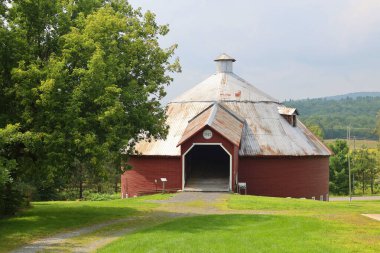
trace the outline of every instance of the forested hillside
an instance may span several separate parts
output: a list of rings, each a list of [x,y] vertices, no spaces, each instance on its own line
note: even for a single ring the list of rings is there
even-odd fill
[[[317,125],[321,127],[324,133],[324,139],[346,138],[347,132],[347,126],[351,125],[351,136],[354,136],[358,139],[377,139],[378,137],[375,132],[376,124],[376,115],[380,108],[380,97],[367,97],[362,97],[352,98],[348,97],[337,100],[333,100],[326,98],[295,100],[285,101],[284,104],[288,106],[297,108],[300,114],[300,118],[306,125]]]

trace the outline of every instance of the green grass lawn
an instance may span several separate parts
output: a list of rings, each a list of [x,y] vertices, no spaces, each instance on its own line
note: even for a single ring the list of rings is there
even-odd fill
[[[346,201],[332,202],[315,201],[302,199],[286,198],[278,198],[254,196],[233,195],[229,200],[227,204],[228,208],[242,210],[273,210],[292,215],[316,215],[320,216],[325,214],[328,215],[336,214],[345,215],[355,215],[365,213],[380,213],[380,201],[356,201],[350,202]]]
[[[108,220],[119,219],[138,214],[141,212],[147,211],[157,206],[156,203],[143,202],[148,199],[159,199],[166,198],[170,195],[155,195],[130,199],[105,201],[65,201],[37,202],[31,203],[33,207],[26,210],[14,217],[5,219],[0,219],[0,252],[6,252],[32,240],[50,235],[54,233],[66,231],[81,227],[103,222]]]
[[[332,239],[321,235],[325,235],[327,231],[333,230],[332,225],[326,224],[316,219],[305,217],[291,217],[272,215],[208,215],[204,216],[182,218],[159,225],[125,237],[100,251],[101,252],[133,252],[137,253],[142,252],[213,252],[217,253],[224,252],[346,252],[342,249],[332,243]]]
[[[289,199],[233,195],[225,205],[225,208],[240,210],[273,211],[274,215],[253,215],[245,214],[211,215],[180,218],[131,234],[127,235],[103,248],[100,252],[379,252],[380,246],[380,222],[362,216],[361,213],[380,213],[380,201],[363,201],[350,203],[334,202],[323,202],[308,200]]]

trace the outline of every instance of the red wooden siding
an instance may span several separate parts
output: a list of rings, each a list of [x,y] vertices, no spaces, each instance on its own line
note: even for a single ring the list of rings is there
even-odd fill
[[[167,178],[166,189],[182,189],[182,174],[181,161],[180,157],[171,157],[149,156],[133,156],[128,163],[133,166],[133,169],[124,173],[121,177],[122,193],[124,197],[127,192],[129,197],[136,196],[154,192],[156,188],[155,179],[158,181],[158,189],[162,189],[162,184],[159,178]]]
[[[201,131],[191,137],[181,145],[181,154],[184,154],[195,143],[221,143],[226,150],[232,155],[232,181],[233,191],[235,191],[236,173],[238,176],[238,182],[247,182],[247,193],[255,195],[283,197],[308,198],[314,197],[319,200],[322,194],[324,201],[328,193],[329,171],[329,158],[326,156],[288,156],[278,157],[274,156],[238,157],[238,148],[215,131],[207,127],[203,129],[210,129],[213,133],[212,138],[207,140],[203,138]],[[156,178],[158,182],[157,187],[160,191],[162,184],[159,179],[163,177],[167,178],[166,188],[175,189],[182,189],[182,157],[158,156],[133,156],[129,163],[133,166],[132,170],[125,172],[122,176],[122,192],[124,196],[127,192],[129,197],[154,192],[156,188],[154,181]]]
[[[246,182],[247,186],[248,194],[267,196],[285,197],[308,198],[314,197],[319,200],[322,194],[324,201],[328,193],[329,171],[329,157],[311,157],[240,157],[238,177],[240,182]]]

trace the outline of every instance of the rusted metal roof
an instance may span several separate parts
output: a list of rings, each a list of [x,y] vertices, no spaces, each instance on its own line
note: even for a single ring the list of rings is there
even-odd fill
[[[190,119],[186,128],[180,140],[177,145],[178,146],[182,144],[185,141],[196,133],[200,131],[203,127],[207,126],[209,121],[213,114],[213,105],[209,105],[206,109],[202,111],[191,119]]]
[[[139,142],[136,147],[137,151],[144,155],[180,156],[180,149],[177,145],[186,131],[192,132],[191,127],[189,121],[208,107],[212,108],[216,101],[223,107],[244,119],[244,124],[230,128],[231,117],[220,114],[220,120],[214,121],[220,129],[226,129],[226,135],[233,135],[240,131],[241,135],[239,156],[326,156],[331,155],[331,151],[298,120],[296,126],[290,125],[280,113],[297,113],[296,108],[286,108],[275,99],[261,91],[231,72],[220,72],[213,75],[175,99],[167,107],[167,123],[169,127],[169,132],[166,140],[154,140]],[[198,119],[200,125],[204,124],[204,120],[209,119],[210,114],[204,114],[204,119]]]
[[[197,133],[207,125],[220,134],[236,146],[240,146],[242,131],[244,123],[244,119],[234,113],[227,108],[223,106],[218,103],[214,103],[203,111],[190,120],[177,146],[181,145],[184,142],[192,136]]]
[[[177,147],[177,145],[182,136],[184,131],[187,126],[189,120],[210,105],[210,103],[206,102],[201,102],[193,104],[187,103],[182,104],[168,105],[166,112],[168,116],[166,123],[169,127],[169,131],[166,140],[144,140],[137,143],[135,148],[137,152],[143,155],[177,156],[181,155],[180,154],[180,147]]]

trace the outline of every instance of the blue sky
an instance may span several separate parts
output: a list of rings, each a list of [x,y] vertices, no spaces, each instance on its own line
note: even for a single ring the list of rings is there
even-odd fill
[[[215,72],[214,58],[224,52],[232,56],[237,60],[234,64],[234,72],[268,94],[281,100],[320,97],[362,91],[380,91],[380,0],[263,0],[259,1],[237,0],[233,1],[221,0],[195,1],[175,0],[131,0],[132,5],[156,13],[159,24],[170,24],[170,33],[160,41],[164,48],[176,43],[180,46],[176,52],[181,62],[182,72],[174,75],[174,81],[167,89],[168,95],[165,99],[165,103],[195,85]]]

